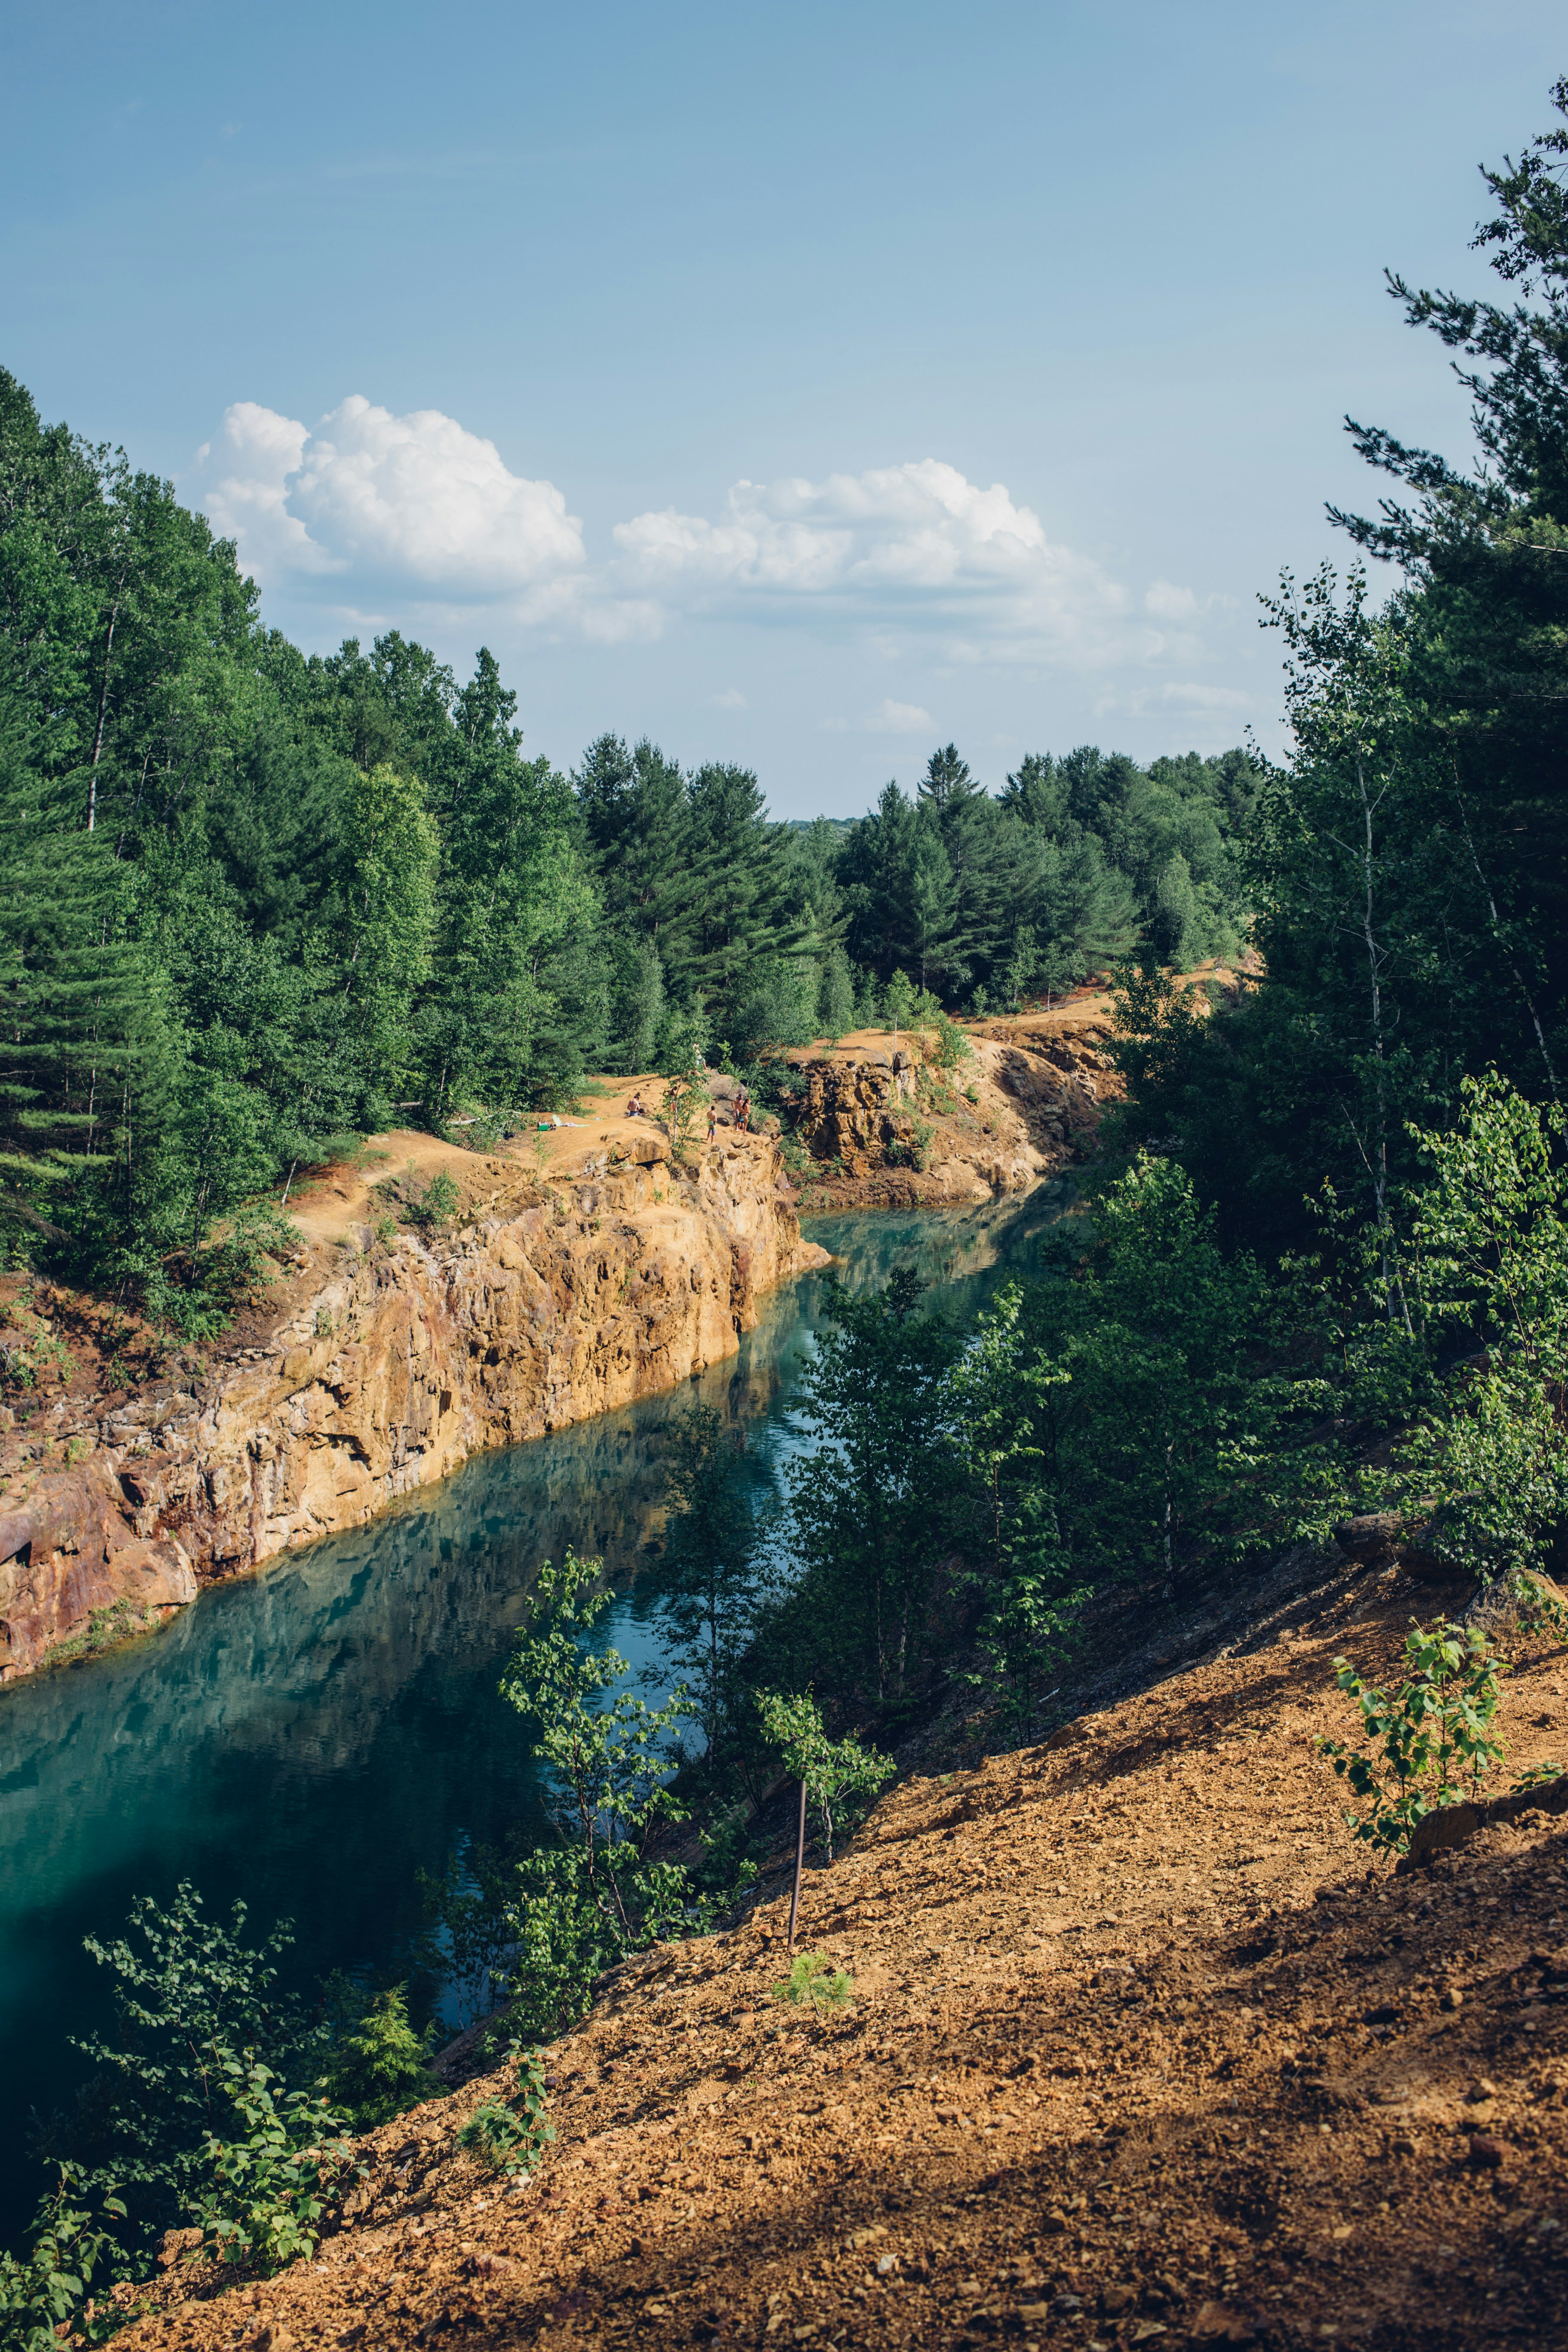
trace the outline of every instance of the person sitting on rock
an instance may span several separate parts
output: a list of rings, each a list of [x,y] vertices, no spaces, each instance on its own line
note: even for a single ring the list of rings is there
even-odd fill
[[[628,1118],[637,1118],[646,1115],[638,1095],[635,1091],[626,1105],[626,1115]]]

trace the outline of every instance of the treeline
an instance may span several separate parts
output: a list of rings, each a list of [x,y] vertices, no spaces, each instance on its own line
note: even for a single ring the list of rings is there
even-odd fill
[[[1276,768],[1160,764],[1123,796],[1140,809],[1141,866],[1116,835],[1117,790],[1098,756],[1028,763],[997,804],[980,802],[953,752],[938,755],[913,804],[895,793],[845,840],[836,865],[857,950],[947,985],[984,926],[985,850],[1038,794],[1046,839],[1123,875],[1142,950],[1118,974],[1118,1054],[1132,1087],[1085,1189],[1088,1215],[968,1329],[927,1315],[907,1275],[870,1298],[837,1295],[802,1398],[814,1442],[794,1465],[772,1529],[750,1516],[718,1423],[692,1417],[671,1454],[669,1540],[652,1579],[702,1732],[699,1776],[716,1820],[739,1819],[771,1766],[769,1712],[813,1692],[834,1728],[891,1732],[964,1664],[979,1715],[1016,1739],[1042,1729],[1047,1692],[1071,1680],[1091,1601],[1131,1586],[1146,1617],[1226,1583],[1360,1511],[1385,1511],[1422,1551],[1532,1623],[1568,1626],[1561,1602],[1533,1579],[1568,1524],[1563,1399],[1568,1379],[1568,130],[1553,131],[1487,182],[1499,208],[1476,240],[1520,299],[1507,308],[1392,284],[1412,319],[1460,352],[1484,465],[1472,474],[1355,425],[1357,447],[1405,489],[1372,519],[1339,516],[1353,540],[1402,574],[1381,611],[1360,575],[1284,583],[1268,614],[1287,649],[1292,756]],[[1201,919],[1250,907],[1262,965],[1236,1010],[1220,1012],[1173,976],[1155,929],[1177,848],[1192,878],[1200,838],[1218,840]],[[572,1943],[541,1885],[509,1916]],[[911,917],[923,871],[942,877],[941,924]]]
[[[1483,174],[1494,208],[1473,239],[1510,289],[1502,304],[1389,280],[1411,326],[1436,333],[1470,394],[1479,463],[1460,467],[1379,427],[1349,423],[1355,446],[1388,486],[1373,516],[1330,511],[1357,546],[1396,575],[1380,609],[1362,572],[1284,582],[1268,612],[1287,656],[1292,756],[1263,776],[1243,856],[1262,979],[1233,1018],[1209,1023],[1150,975],[1123,1057],[1137,1099],[1126,1132],[1175,1155],[1221,1212],[1226,1233],[1276,1251],[1310,1231],[1303,1197],[1331,1185],[1340,1202],[1384,1224],[1425,1174],[1416,1132],[1451,1120],[1464,1077],[1496,1064],[1537,1101],[1560,1102],[1568,1067],[1568,228],[1567,134],[1560,124],[1501,170]],[[1568,79],[1552,93],[1559,114],[1568,112]]]
[[[890,782],[873,813],[849,829],[834,866],[850,956],[884,980],[900,968],[948,1004],[978,1012],[1016,1004],[1024,995],[1065,989],[1143,944],[1159,961],[1186,968],[1209,957],[1234,958],[1247,930],[1246,879],[1240,854],[1251,816],[1257,772],[1247,753],[1157,759],[1147,768],[1086,745],[1059,759],[1027,756],[994,800],[984,793],[952,744],[932,755],[911,799]]]
[[[772,824],[756,775],[731,764],[684,771],[651,743],[601,737],[570,777],[525,754],[513,696],[486,649],[467,681],[397,632],[309,659],[258,619],[254,584],[168,485],[39,418],[24,387],[0,371],[0,1213],[13,1250],[140,1286],[172,1313],[221,1276],[195,1264],[217,1220],[243,1258],[234,1216],[359,1135],[397,1121],[489,1137],[529,1108],[563,1103],[589,1067],[631,1074],[684,1058],[693,1038],[745,1060],[879,1016],[882,988],[900,971],[952,1005],[1017,1002],[1024,991],[1063,986],[1141,940],[1177,959],[1234,947],[1246,920],[1236,848],[1247,825],[1252,774],[1241,754],[1135,764],[1091,751],[1026,761],[997,800],[981,792],[953,748],[934,755],[912,801],[890,786],[875,814],[851,827]]]

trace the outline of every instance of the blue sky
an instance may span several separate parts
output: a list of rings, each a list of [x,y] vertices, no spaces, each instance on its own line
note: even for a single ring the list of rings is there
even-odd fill
[[[852,814],[951,736],[994,788],[1024,752],[1091,740],[1142,754],[1279,736],[1278,648],[1257,626],[1257,593],[1342,549],[1321,509],[1373,495],[1339,426],[1345,410],[1463,455],[1466,407],[1433,339],[1413,335],[1381,287],[1385,262],[1424,283],[1484,284],[1467,241],[1484,202],[1477,172],[1548,124],[1548,86],[1568,65],[1560,9],[1527,0],[1313,5],[845,5],[542,7],[119,5],[11,5],[0,28],[0,357],[56,417],[166,474],[238,539],[269,619],[312,649],[397,624],[465,669],[489,642],[518,691],[529,746],[568,766],[602,728],[652,735],[683,761],[733,757],[757,768],[778,814]]]

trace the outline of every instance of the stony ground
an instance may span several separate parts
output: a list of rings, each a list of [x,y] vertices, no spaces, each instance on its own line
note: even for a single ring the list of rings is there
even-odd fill
[[[1341,1649],[1381,1669],[1429,1593],[1394,1576],[1348,1589],[1305,1623],[1171,1676],[1025,1751],[898,1785],[840,1859],[808,1878],[804,1942],[854,1974],[854,2001],[825,2018],[782,2001],[784,1906],[769,1901],[737,1932],[663,1948],[620,1974],[583,2028],[548,2053],[557,2142],[532,2183],[514,2190],[455,2147],[458,2126],[496,2081],[477,2081],[364,2142],[363,2212],[280,2279],[237,2288],[174,2265],[126,2347],[491,2345],[1078,2346],[1241,2344],[1415,2348],[1568,2343],[1568,1859],[1562,1820],[1535,1813],[1406,1878],[1365,1866],[1312,1737],[1346,1727],[1331,1664]],[[1567,1655],[1538,1649],[1505,1687],[1510,1772],[1568,1748]]]

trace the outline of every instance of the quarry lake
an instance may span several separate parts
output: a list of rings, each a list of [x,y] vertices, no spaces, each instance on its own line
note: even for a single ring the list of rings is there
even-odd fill
[[[660,1430],[695,1397],[748,1423],[752,1475],[771,1484],[803,1435],[791,1412],[824,1305],[824,1276],[809,1274],[772,1296],[739,1353],[678,1390],[515,1448],[486,1454],[354,1533],[328,1539],[256,1575],[210,1588],[160,1634],[82,1664],[47,1671],[0,1695],[0,2051],[7,2126],[0,2153],[0,2237],[29,2214],[44,2179],[27,2152],[29,2113],[60,2106],[84,2070],[66,2037],[107,2021],[106,1974],[82,1949],[83,1936],[114,1937],[137,1895],[166,1900],[184,1879],[218,1913],[243,1896],[254,1935],[285,1916],[296,1923],[289,1974],[303,1988],[332,1967],[386,1961],[419,1923],[418,1870],[437,1871],[466,1838],[487,1843],[538,1814],[525,1724],[497,1695],[496,1682],[541,1561],[574,1550],[601,1555],[617,1590],[607,1636],[637,1664],[658,1664],[658,1620],[635,1591],[639,1552],[660,1526]],[[1070,1210],[1071,1187],[1059,1182],[975,1210],[858,1213],[808,1223],[854,1289],[913,1265],[945,1311],[970,1315],[1007,1276],[1030,1272],[1039,1236]]]

